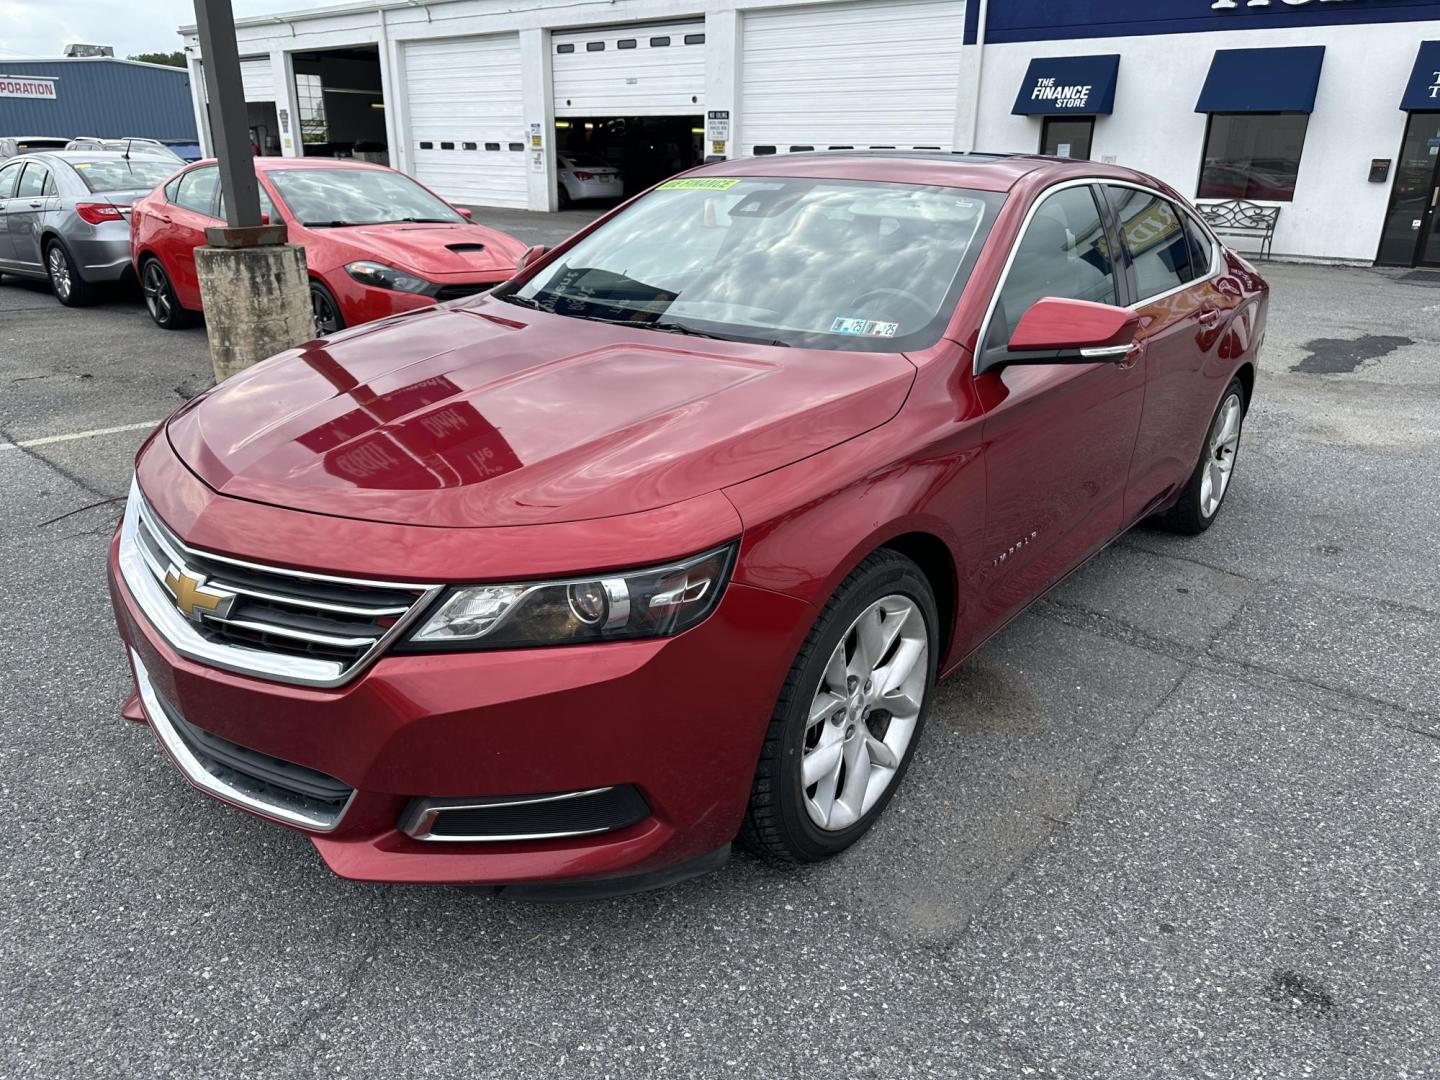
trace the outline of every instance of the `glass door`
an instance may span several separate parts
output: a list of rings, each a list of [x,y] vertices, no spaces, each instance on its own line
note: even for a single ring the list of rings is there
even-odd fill
[[[1044,117],[1040,153],[1044,155],[1086,160],[1090,160],[1095,117]]]
[[[1440,267],[1440,187],[1440,112],[1432,113],[1411,113],[1395,174],[1389,211],[1385,223],[1377,262],[1382,265],[1419,265]]]

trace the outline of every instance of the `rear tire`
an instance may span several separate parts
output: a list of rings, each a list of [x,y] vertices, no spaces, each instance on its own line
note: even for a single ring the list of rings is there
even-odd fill
[[[564,184],[560,183],[558,186],[558,202],[559,208],[563,210],[571,207],[573,202]]]
[[[141,285],[147,307],[155,323],[163,329],[174,330],[186,328],[194,323],[194,313],[180,305],[172,284],[163,265],[157,257],[149,256],[141,265]]]
[[[1158,527],[1180,535],[1197,535],[1208,530],[1218,515],[1231,485],[1246,411],[1246,392],[1237,378],[1226,388],[1207,431],[1197,464],[1175,504],[1152,519]]]
[[[57,240],[52,239],[46,245],[44,251],[45,263],[52,291],[61,304],[70,307],[83,307],[94,303],[97,298],[97,288],[84,279],[64,246]]]
[[[746,847],[782,862],[817,862],[847,849],[872,826],[902,782],[923,729],[935,681],[938,656],[937,611],[932,589],[919,567],[900,554],[883,549],[867,557],[837,588],[801,647],[780,694],[763,744],[739,841]]]

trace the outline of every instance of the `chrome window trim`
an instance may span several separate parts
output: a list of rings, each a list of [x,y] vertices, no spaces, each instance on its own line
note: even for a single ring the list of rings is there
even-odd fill
[[[428,608],[445,586],[359,579],[292,570],[220,556],[184,545],[150,510],[134,480],[122,525],[118,557],[121,576],[130,594],[155,630],[172,649],[189,659],[235,673],[287,684],[330,689],[347,683],[369,668],[395,639],[402,635]],[[153,535],[182,555],[186,554],[275,575],[380,589],[422,591],[410,609],[348,667],[339,661],[300,657],[212,642],[203,637],[175,606],[173,599],[155,575],[148,553],[137,535],[139,518],[143,516]]]
[[[338,827],[356,798],[359,789],[352,788],[350,796],[332,819],[319,817],[264,801],[231,785],[208,770],[193,753],[172,722],[166,708],[159,700],[144,663],[133,648],[130,652],[136,678],[136,687],[147,716],[159,742],[189,782],[206,793],[270,819],[318,833],[330,833]]]
[[[972,375],[977,376],[994,315],[1020,246],[1041,206],[1055,194],[1075,187],[1105,185],[1129,188],[1141,191],[1176,205],[1180,211],[1201,224],[1211,243],[1211,261],[1208,273],[1197,277],[1175,288],[1127,305],[1125,309],[1134,311],[1169,297],[1195,285],[1214,280],[1220,273],[1221,245],[1202,217],[1191,213],[1185,206],[1176,204],[1174,198],[1153,187],[1130,181],[1097,177],[1087,177],[1064,181],[1045,189],[1030,207],[1014,240],[997,284],[993,290],[972,358]]]
[[[507,809],[516,806],[556,802],[601,794],[613,789],[613,785],[551,795],[516,798],[496,797],[496,801],[457,801],[442,799],[417,799],[408,807],[396,824],[401,832],[413,839],[430,842],[489,842],[528,841],[586,836],[612,831],[608,826],[591,829],[528,834],[489,834],[433,835],[430,830],[441,812],[449,811]]]

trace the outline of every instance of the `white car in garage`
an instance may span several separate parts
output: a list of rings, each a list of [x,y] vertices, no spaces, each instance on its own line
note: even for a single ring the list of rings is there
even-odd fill
[[[560,153],[558,157],[558,185],[561,207],[585,200],[615,199],[623,195],[623,181],[620,171],[595,155]]]

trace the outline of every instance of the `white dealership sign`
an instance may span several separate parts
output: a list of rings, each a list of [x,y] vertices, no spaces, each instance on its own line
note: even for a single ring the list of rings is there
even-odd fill
[[[38,99],[53,100],[57,97],[56,79],[6,75],[0,74],[0,97],[34,98]]]

